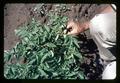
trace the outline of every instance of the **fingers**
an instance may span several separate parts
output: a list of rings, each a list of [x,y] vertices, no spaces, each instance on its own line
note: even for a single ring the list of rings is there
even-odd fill
[[[73,31],[66,33],[69,35],[77,35],[79,33],[76,33]]]
[[[66,33],[69,35],[73,35],[74,34],[70,32]]]
[[[70,35],[76,35],[77,32],[76,29],[74,29],[72,30],[66,34]]]
[[[67,30],[68,29],[73,27],[73,23],[72,22],[68,22],[67,26]]]
[[[68,33],[67,34],[71,35],[76,33],[74,32],[75,30],[74,31],[75,27],[74,29],[75,24],[71,19],[69,22],[68,20],[67,27]]]

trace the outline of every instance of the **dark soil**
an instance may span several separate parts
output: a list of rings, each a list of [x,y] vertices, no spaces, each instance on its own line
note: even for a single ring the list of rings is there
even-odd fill
[[[36,5],[37,4],[6,4],[4,8],[4,50],[8,50],[12,48],[19,40],[19,38],[15,36],[14,30],[24,23],[28,23],[30,20],[30,19],[34,17],[42,23],[46,23],[48,20],[48,18],[45,13],[51,10],[55,10],[55,6],[52,4],[48,4],[44,5],[45,8],[44,13],[37,13],[33,11],[33,10]],[[89,30],[86,31],[86,32],[79,35],[81,51],[83,55],[84,59],[84,61],[81,66],[81,67],[86,70],[84,72],[87,77],[87,79],[101,79],[101,75],[103,70],[103,67],[100,62],[101,59],[100,59],[96,44],[95,44],[90,35]],[[107,7],[107,4],[74,4],[67,4],[67,6],[71,9],[68,11],[59,13],[62,15],[69,16],[67,17],[72,18],[76,16],[79,16],[81,19],[88,20],[92,19],[96,14],[100,13],[100,12],[103,8]]]
[[[16,43],[17,42],[19,41],[19,38],[16,37],[14,31],[19,26],[24,23],[27,22],[28,22],[30,15],[29,17],[29,12],[25,6],[24,4],[7,4],[4,8],[4,49],[7,50],[12,48]]]

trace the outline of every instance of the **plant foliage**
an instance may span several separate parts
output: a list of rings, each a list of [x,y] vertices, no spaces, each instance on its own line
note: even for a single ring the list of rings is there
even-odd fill
[[[67,17],[63,16],[59,16],[50,14],[49,17],[50,20],[49,20],[48,24],[45,24],[43,25],[33,19],[32,19],[31,23],[28,24],[21,27],[17,30],[15,31],[17,36],[18,35],[21,39],[20,42],[17,43],[16,46],[11,49],[12,50],[6,51],[4,53],[4,74],[5,78],[10,79],[84,79],[84,75],[82,69],[80,68],[80,64],[82,60],[82,56],[79,50],[80,47],[79,47],[77,38],[74,36],[66,35],[64,32],[65,26],[67,21]]]

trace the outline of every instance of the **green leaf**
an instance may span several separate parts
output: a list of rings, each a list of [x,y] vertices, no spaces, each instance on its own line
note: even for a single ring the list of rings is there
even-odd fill
[[[39,58],[40,58],[37,54],[36,52],[36,56],[37,64],[39,64]]]
[[[55,47],[57,46],[53,43],[47,43],[46,46],[51,47]]]
[[[58,62],[59,64],[61,60],[61,57],[59,57]]]
[[[66,58],[68,59],[73,58],[73,54],[72,54],[68,57]]]
[[[82,58],[82,57],[81,53],[76,52],[76,53],[73,54],[80,59]]]
[[[41,61],[41,65],[45,60],[48,56],[49,56],[47,52],[42,58]]]
[[[74,38],[73,39],[74,43],[79,49],[80,47],[78,44],[78,40]]]
[[[78,74],[78,75],[80,79],[84,79],[84,75],[81,73]]]
[[[40,32],[44,32],[43,29],[43,27],[38,28],[40,29]]]
[[[35,79],[39,79],[37,78],[41,75],[36,75],[32,78]]]
[[[35,24],[34,31],[33,29],[32,34],[36,34],[38,31],[39,30],[37,26]]]
[[[9,61],[11,58],[11,54],[10,53],[6,51],[5,53],[4,51],[4,61]]]
[[[52,50],[50,50],[52,56],[53,58],[54,54]]]
[[[54,77],[58,76],[58,73],[56,72],[51,73],[53,74],[53,78]]]
[[[32,60],[27,64],[33,64],[36,60],[37,59],[34,59]]]
[[[59,35],[58,33],[55,39],[56,42],[59,37]]]
[[[71,76],[69,77],[76,75],[76,73],[72,73],[74,72],[70,73],[66,76]]]
[[[41,76],[46,76],[48,75],[44,72],[45,71],[41,69],[41,68],[40,66],[38,69],[40,73]]]
[[[24,39],[25,42],[28,42],[29,40],[28,36],[27,38],[26,36]]]
[[[47,62],[45,62],[45,66],[48,68],[50,68],[50,67]]]
[[[50,32],[50,28],[48,26],[44,25],[45,30],[48,32]]]
[[[16,34],[17,35],[21,37],[22,38],[23,38],[29,35],[27,31],[25,30],[15,30]]]

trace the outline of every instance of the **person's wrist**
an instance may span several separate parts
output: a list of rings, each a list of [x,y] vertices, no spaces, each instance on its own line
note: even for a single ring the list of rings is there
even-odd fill
[[[89,30],[89,23],[91,22],[86,22],[82,23],[77,23],[78,28],[78,32],[81,33],[87,30],[88,28]]]

